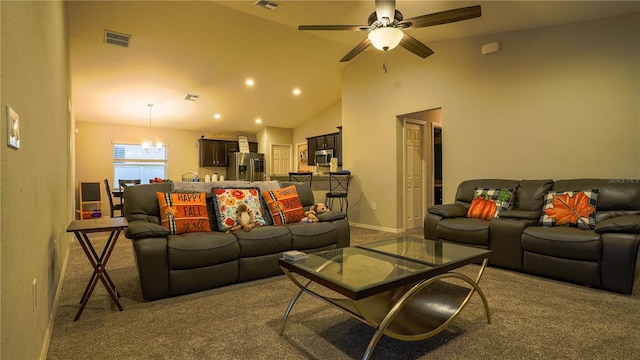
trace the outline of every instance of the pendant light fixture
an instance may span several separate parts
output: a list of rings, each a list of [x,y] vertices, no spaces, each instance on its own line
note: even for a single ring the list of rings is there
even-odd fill
[[[142,144],[143,149],[147,152],[150,152],[150,150],[154,150],[154,152],[158,152],[162,150],[163,145],[161,141],[156,142],[156,145],[152,147],[152,143],[153,143],[152,139],[151,126],[152,117],[151,113],[153,105],[154,104],[148,104],[149,110],[149,135],[148,140],[144,141]]]

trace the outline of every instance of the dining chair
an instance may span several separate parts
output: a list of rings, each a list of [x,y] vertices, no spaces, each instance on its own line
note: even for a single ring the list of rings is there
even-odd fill
[[[329,192],[326,193],[325,198],[325,203],[330,210],[333,206],[333,200],[338,198],[340,206],[340,211],[342,212],[344,207],[344,213],[347,214],[348,210],[348,191],[349,185],[351,178],[350,172],[329,172]]]
[[[119,182],[119,186],[123,191],[124,189],[125,188],[129,186],[138,185],[142,184],[140,179],[130,180],[126,180],[120,179]]]
[[[309,187],[311,187],[313,178],[313,173],[311,172],[289,172],[289,181],[292,182],[308,182]]]
[[[114,203],[113,194],[111,191],[110,185],[109,184],[108,179],[104,179],[105,186],[107,194],[109,199],[110,209],[110,217],[113,218],[115,217],[115,211],[119,211],[120,213],[121,214],[117,217],[121,217],[124,216],[123,205],[122,201],[121,200],[119,204]]]

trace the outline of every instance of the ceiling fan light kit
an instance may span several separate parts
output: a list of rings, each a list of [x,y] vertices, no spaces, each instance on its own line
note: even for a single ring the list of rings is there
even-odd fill
[[[375,0],[376,11],[369,16],[367,25],[299,25],[298,30],[334,30],[369,31],[368,37],[360,43],[339,61],[344,62],[351,60],[365,50],[370,44],[379,50],[386,51],[391,50],[399,45],[418,56],[425,58],[434,53],[430,48],[415,38],[403,31],[409,29],[440,25],[481,17],[481,9],[480,5],[465,7],[404,19],[402,13],[395,8],[395,0]]]
[[[380,27],[369,32],[368,37],[374,47],[379,50],[386,51],[393,49],[399,45],[404,35],[403,31],[401,29],[392,27]]]

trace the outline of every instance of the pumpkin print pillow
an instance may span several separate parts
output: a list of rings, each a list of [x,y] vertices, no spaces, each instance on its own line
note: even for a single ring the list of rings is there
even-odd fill
[[[513,189],[500,189],[480,188],[476,188],[472,202],[467,214],[467,218],[474,218],[486,220],[490,220],[495,217],[498,217],[500,213],[509,209],[513,193]]]

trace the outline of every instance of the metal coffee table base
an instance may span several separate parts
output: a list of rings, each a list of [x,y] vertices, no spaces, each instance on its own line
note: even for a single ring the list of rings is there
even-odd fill
[[[282,335],[288,318],[294,305],[302,294],[306,293],[342,309],[355,318],[371,326],[376,329],[363,356],[363,360],[368,360],[383,334],[399,340],[408,341],[418,341],[434,336],[446,328],[465,307],[475,292],[479,294],[483,302],[488,323],[491,324],[490,311],[485,295],[478,284],[488,262],[485,258],[475,280],[457,272],[448,272],[411,285],[401,287],[358,300],[346,298],[333,298],[322,295],[310,289],[311,279],[304,285],[290,272],[286,268],[281,268],[289,279],[301,289],[294,297],[285,312],[280,334]],[[470,285],[470,287],[461,286],[444,280],[457,279]]]

